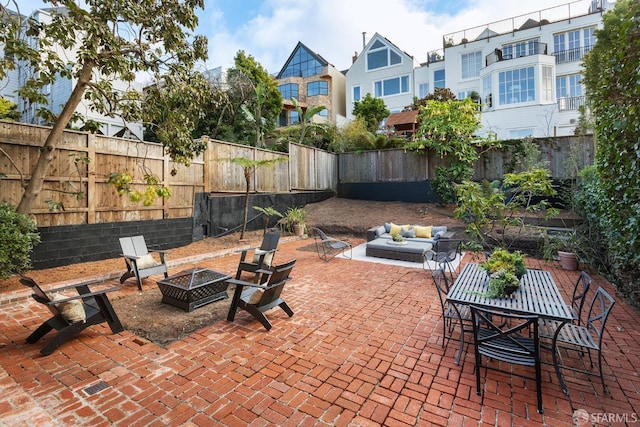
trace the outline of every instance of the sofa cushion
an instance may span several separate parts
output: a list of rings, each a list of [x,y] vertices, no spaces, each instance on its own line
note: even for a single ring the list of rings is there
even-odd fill
[[[416,231],[415,227],[411,226],[407,227],[403,226],[401,228],[401,236],[405,238],[415,238],[416,236]]]
[[[390,223],[390,228],[389,233],[392,235],[397,234],[401,234],[402,228],[402,227],[403,226],[392,223]]]
[[[379,237],[386,232],[385,226],[380,226],[375,229],[376,238],[377,237]]]
[[[432,236],[432,226],[415,226],[415,236],[413,237],[426,238],[430,239]]]

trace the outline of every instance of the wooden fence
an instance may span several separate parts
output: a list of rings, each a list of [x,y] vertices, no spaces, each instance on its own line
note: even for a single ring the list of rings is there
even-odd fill
[[[171,161],[159,144],[108,137],[83,132],[65,131],[62,142],[55,151],[42,192],[38,197],[31,212],[39,226],[71,225],[189,217],[193,216],[195,194],[205,192],[244,192],[246,185],[243,168],[227,159],[242,157],[255,160],[282,158],[289,160],[258,168],[252,177],[251,190],[261,192],[286,192],[298,190],[324,190],[337,188],[337,155],[310,147],[291,144],[289,154],[219,141],[209,140],[207,151],[192,160],[189,167]],[[0,121],[0,173],[5,175],[0,181],[0,199],[16,206],[22,196],[25,181],[29,179],[50,128],[19,123]],[[115,172],[127,172],[132,178],[130,189],[144,191],[144,176],[148,174],[158,176],[160,184],[170,187],[172,195],[169,199],[158,198],[149,206],[130,201],[128,197],[119,195],[113,185],[109,184],[109,175]],[[56,202],[62,203],[64,209],[52,213],[50,206]]]
[[[408,152],[400,149],[383,150],[340,154],[339,159],[340,183],[410,182],[430,180],[436,177],[436,166],[443,165],[447,162],[433,152],[420,153]],[[580,169],[587,165],[594,164],[595,148],[592,137],[583,137],[571,136],[543,139],[536,139],[541,151],[542,157],[548,164],[554,179],[566,179],[572,176],[570,169]],[[483,154],[474,166],[474,179],[479,180],[485,179],[492,180],[501,179],[504,173],[509,172],[509,165],[512,160],[512,155],[507,151],[491,151]]]

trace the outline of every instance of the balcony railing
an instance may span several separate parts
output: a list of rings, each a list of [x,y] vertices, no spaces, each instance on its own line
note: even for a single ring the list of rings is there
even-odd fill
[[[553,53],[556,59],[556,64],[568,63],[582,60],[585,54],[589,52],[592,48],[592,45],[560,51]]]
[[[542,54],[547,55],[547,44],[545,43],[536,42],[531,44],[527,44],[526,52],[522,52],[515,55],[507,54],[503,54],[503,51],[500,49],[496,49],[485,57],[485,61],[486,67],[496,62],[514,59],[516,58]]]
[[[567,97],[559,98],[557,102],[558,102],[558,111],[569,111],[578,110],[581,106],[585,104],[586,100],[585,96],[575,96],[573,97]]]

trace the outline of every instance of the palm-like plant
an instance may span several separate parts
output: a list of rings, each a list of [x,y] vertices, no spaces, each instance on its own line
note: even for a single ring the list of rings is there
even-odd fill
[[[315,115],[326,109],[326,107],[322,105],[311,106],[305,111],[300,107],[296,98],[292,96],[291,100],[300,118],[300,122],[299,122],[301,130],[300,133],[299,144],[303,144],[304,138],[308,130],[315,128],[322,129],[323,124],[318,123],[314,123],[312,120]]]

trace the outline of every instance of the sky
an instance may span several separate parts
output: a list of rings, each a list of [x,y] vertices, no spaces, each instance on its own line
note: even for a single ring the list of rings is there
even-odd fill
[[[283,0],[204,0],[204,10],[198,10],[199,26],[193,33],[207,36],[209,43],[209,57],[204,68],[232,67],[235,55],[240,50],[253,57],[272,74],[278,74],[299,41],[311,50],[320,55],[339,70],[345,70],[350,67],[354,53],[360,53],[363,48],[363,36],[367,43],[376,32],[385,37],[406,53],[415,57],[418,62],[426,62],[428,52],[442,48],[442,39],[444,35],[485,24],[557,6],[571,4],[562,10],[570,9],[573,15],[587,12],[591,0],[537,0],[533,2],[518,0],[345,0],[299,1],[295,2]],[[38,7],[51,7],[42,0],[17,0],[22,14],[29,14]]]

